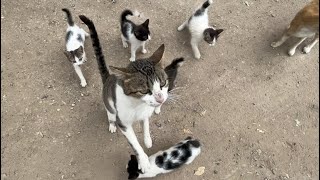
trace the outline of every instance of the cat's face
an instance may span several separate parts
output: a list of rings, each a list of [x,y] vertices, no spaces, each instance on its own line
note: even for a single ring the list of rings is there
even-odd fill
[[[145,22],[140,25],[136,26],[135,31],[134,29],[134,34],[137,39],[141,41],[143,41],[150,40],[151,38],[149,29],[148,24],[149,26],[149,20],[148,18]]]
[[[127,165],[127,171],[129,175],[128,179],[131,180],[137,179],[139,177],[139,173],[142,173],[141,170],[138,169],[138,161],[136,156],[135,155],[131,155],[131,159],[129,161]]]
[[[221,32],[223,32],[223,29],[218,29],[216,30],[212,28],[208,28],[204,31],[203,36],[204,34],[204,39],[209,45],[210,46],[214,46]]]
[[[122,87],[126,95],[141,99],[143,101],[150,106],[156,107],[162,104],[167,100],[168,96],[168,88],[169,84],[167,75],[161,65],[161,61],[164,51],[164,45],[161,45],[155,52],[152,56],[146,59],[141,59],[130,63],[127,68],[119,68],[110,66],[111,69],[117,74],[121,76],[122,82]]]
[[[84,50],[82,46],[79,47],[79,48],[73,51],[66,51],[64,52],[68,59],[70,61],[74,63],[76,62],[80,62],[84,60],[85,60],[85,55]]]

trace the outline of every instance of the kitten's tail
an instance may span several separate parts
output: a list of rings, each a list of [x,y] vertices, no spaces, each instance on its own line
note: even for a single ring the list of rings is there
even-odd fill
[[[64,11],[66,13],[67,17],[68,24],[69,26],[73,26],[74,25],[74,21],[73,20],[70,12],[67,8],[63,8],[62,11]]]
[[[184,58],[181,57],[181,58],[174,59],[171,63],[171,64],[165,67],[165,71],[168,77],[169,82],[169,86],[168,91],[171,91],[174,87],[174,82],[177,75],[178,67],[179,69],[180,65],[181,67],[184,61]]]
[[[134,15],[132,11],[127,9],[123,11],[121,15],[121,22],[127,21],[127,19],[128,21],[127,16],[131,15],[129,16],[133,16]]]
[[[210,5],[211,4],[213,3],[213,0],[206,0],[208,1],[204,2],[201,8],[204,9],[208,8]]]
[[[90,35],[91,37],[92,43],[95,53],[98,64],[99,69],[103,84],[106,80],[110,75],[110,74],[107,67],[106,66],[104,57],[103,53],[99,39],[94,23],[84,15],[80,15],[79,17],[88,27],[90,31]]]

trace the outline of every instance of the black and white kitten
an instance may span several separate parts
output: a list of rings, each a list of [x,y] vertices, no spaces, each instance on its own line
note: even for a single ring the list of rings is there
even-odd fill
[[[199,42],[203,39],[211,46],[214,46],[221,32],[223,32],[223,29],[215,29],[214,27],[210,26],[209,27],[208,14],[208,8],[213,2],[213,0],[206,0],[208,1],[204,2],[201,8],[197,9],[191,17],[178,27],[178,31],[182,31],[187,26],[191,35],[191,44],[192,48],[195,58],[200,59],[201,55],[199,50],[198,47]]]
[[[131,158],[127,165],[127,171],[129,175],[128,179],[132,180],[140,178],[147,178],[154,177],[159,174],[168,173],[180,167],[185,164],[189,164],[200,154],[201,150],[200,146],[200,142],[191,138],[192,137],[187,137],[186,139],[164,151],[160,151],[150,156],[149,159],[151,166],[144,174],[139,168],[137,159],[135,155],[131,155]]]
[[[139,25],[137,25],[131,21],[127,19],[128,16],[132,16],[134,15],[132,11],[130,10],[124,10],[121,15],[121,33],[122,31],[121,37],[124,49],[128,47],[128,43],[126,42],[130,42],[131,46],[131,54],[130,61],[135,61],[136,57],[136,52],[141,46],[142,48],[141,52],[144,54],[147,53],[145,46],[146,41],[151,39],[149,28],[149,19],[148,19],[143,23]]]
[[[80,83],[82,87],[86,87],[87,83],[82,73],[80,66],[81,65],[87,60],[86,55],[84,49],[84,45],[85,37],[89,37],[89,34],[75,24],[73,20],[70,11],[65,8],[61,10],[66,13],[67,17],[68,26],[66,36],[66,51],[63,53],[67,56],[68,60],[72,62],[75,70],[80,79],[81,83]]]
[[[103,100],[107,113],[109,124],[109,131],[112,133],[116,132],[117,126],[127,139],[137,156],[142,173],[146,171],[150,168],[150,163],[146,154],[140,144],[136,136],[132,126],[135,122],[143,122],[144,145],[148,148],[152,147],[152,140],[150,135],[149,120],[153,113],[160,109],[161,105],[167,100],[170,81],[174,81],[174,78],[168,77],[162,65],[162,59],[165,48],[164,43],[154,52],[152,56],[129,63],[127,67],[114,67],[106,65],[99,38],[93,22],[85,16],[79,15],[80,19],[88,26],[98,65],[103,84]],[[178,66],[172,66],[173,68],[178,68]]]

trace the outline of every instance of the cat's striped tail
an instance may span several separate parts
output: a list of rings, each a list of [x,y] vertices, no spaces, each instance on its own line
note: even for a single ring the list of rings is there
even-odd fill
[[[207,1],[203,3],[202,8],[203,9],[205,9],[209,7],[211,3],[212,5],[213,1],[214,0],[207,0]]]
[[[79,18],[87,25],[89,29],[93,47],[95,52],[96,58],[98,65],[100,73],[102,80],[103,83],[105,83],[107,78],[111,75],[110,74],[107,67],[106,66],[104,57],[101,45],[99,39],[94,23],[84,15],[79,15]]]
[[[67,21],[69,26],[74,26],[74,22],[72,18],[72,16],[70,12],[67,8],[63,8],[62,11],[64,11],[66,13],[67,17]]]

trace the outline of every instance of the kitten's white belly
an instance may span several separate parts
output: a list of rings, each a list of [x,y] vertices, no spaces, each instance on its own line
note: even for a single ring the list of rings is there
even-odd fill
[[[206,15],[202,15],[204,16],[196,17],[192,17],[192,18],[189,23],[188,27],[189,31],[190,32],[192,36],[202,36],[205,29],[208,28],[208,16]]]
[[[150,106],[141,100],[128,96],[125,95],[122,88],[118,84],[116,87],[116,106],[118,113],[118,115],[122,123],[128,124],[132,124],[133,122],[142,120],[150,118],[154,111],[155,107]]]

